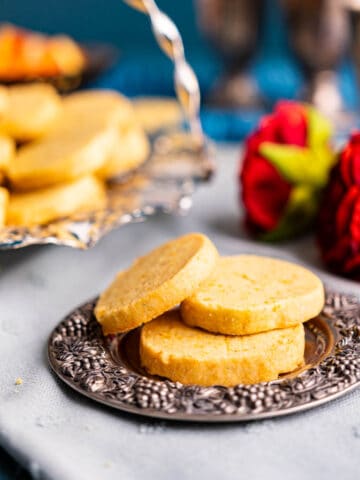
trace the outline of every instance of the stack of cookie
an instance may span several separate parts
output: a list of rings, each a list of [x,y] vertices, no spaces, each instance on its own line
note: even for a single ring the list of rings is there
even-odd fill
[[[47,223],[58,218],[70,215],[80,210],[96,210],[104,207],[107,201],[104,182],[139,167],[148,157],[150,148],[145,129],[151,132],[154,124],[150,117],[156,118],[156,105],[143,100],[136,103],[136,107],[125,97],[114,91],[88,91],[72,94],[62,99],[50,84],[30,84],[0,89],[0,186],[0,225],[24,225],[28,226]],[[156,103],[164,114],[155,121],[155,126],[164,121],[175,121],[176,114],[173,101],[162,103]],[[178,108],[178,121],[181,113]]]
[[[324,290],[320,279],[302,267],[280,260],[250,255],[219,257],[216,248],[206,236],[194,233],[186,235],[161,246],[138,260],[127,270],[119,273],[115,280],[100,297],[94,312],[106,335],[120,333],[142,326],[140,341],[140,356],[142,364],[149,373],[187,384],[232,386],[241,383],[249,384],[277,379],[280,374],[293,371],[303,364],[305,343],[303,323],[319,314],[324,304]]]

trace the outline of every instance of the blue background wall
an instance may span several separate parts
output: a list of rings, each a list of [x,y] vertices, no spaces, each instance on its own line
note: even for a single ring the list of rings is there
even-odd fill
[[[63,31],[71,34],[81,40],[103,40],[113,42],[126,51],[129,45],[133,49],[141,49],[153,43],[152,37],[147,24],[142,14],[132,10],[120,0],[0,0],[0,20],[13,22],[25,26],[50,32],[56,32]],[[192,0],[159,0],[158,5],[166,10],[169,15],[179,24],[183,33],[188,47],[199,44],[199,36],[196,31]]]
[[[77,39],[85,41],[93,40],[109,42],[118,46],[121,52],[121,61],[117,69],[98,82],[95,86],[116,88],[128,95],[147,94],[173,94],[171,67],[170,62],[162,55],[155,43],[147,20],[144,15],[131,9],[120,0],[0,0],[0,21],[8,21],[35,29],[52,33],[59,32],[69,33]],[[288,46],[286,30],[277,0],[265,0],[267,7],[267,15],[263,26],[261,45],[250,67],[269,109],[280,97],[295,98],[299,96],[303,83],[302,71]],[[158,0],[158,5],[166,11],[175,21],[183,36],[187,57],[197,73],[204,98],[218,75],[221,67],[215,53],[209,49],[196,28],[196,20],[192,0]],[[240,139],[253,127],[262,112],[237,112],[236,118],[227,114],[220,117],[217,111],[215,115],[207,109],[202,113],[205,130],[213,137],[219,139]],[[357,86],[351,66],[346,60],[339,68],[340,87],[348,107],[355,108],[358,99]]]
[[[158,49],[152,35],[148,21],[144,15],[131,9],[121,0],[0,0],[0,21],[8,21],[34,29],[52,33],[59,32],[69,33],[78,40],[110,42],[118,46],[121,53],[121,61],[118,68],[106,75],[94,86],[115,88],[130,96],[141,94],[157,94],[170,95],[174,93],[172,80],[171,65]],[[257,82],[268,109],[280,98],[299,98],[303,85],[303,72],[289,49],[283,16],[278,5],[279,0],[264,0],[267,6],[267,12],[263,26],[261,44],[249,68]],[[175,21],[183,36],[187,56],[198,76],[202,94],[205,99],[220,71],[221,66],[215,52],[211,51],[197,30],[193,0],[157,0],[159,6],[165,10]],[[224,115],[204,109],[202,116],[205,129],[209,135],[217,139],[231,139],[236,140],[243,137],[252,128],[263,111],[237,112],[235,117],[228,112]],[[358,108],[358,86],[351,63],[345,58],[343,63],[339,66],[339,85],[346,103],[350,109]]]

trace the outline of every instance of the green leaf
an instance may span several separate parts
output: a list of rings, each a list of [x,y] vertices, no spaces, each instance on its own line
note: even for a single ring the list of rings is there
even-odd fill
[[[309,230],[313,223],[318,211],[320,195],[318,191],[304,185],[301,185],[293,188],[284,214],[279,224],[275,229],[260,236],[260,239],[264,241],[282,241],[298,235],[304,233]]]
[[[283,145],[270,142],[265,142],[260,145],[260,152],[278,171],[283,177],[293,185],[306,184],[317,188],[321,188],[326,184],[328,176],[328,153],[324,150],[320,150],[316,153],[307,148],[304,148],[292,145]]]
[[[323,149],[323,147],[328,145],[333,134],[333,127],[329,120],[320,113],[313,107],[310,105],[306,105],[305,107],[307,111],[308,123],[308,145],[310,149],[318,150],[318,148]]]

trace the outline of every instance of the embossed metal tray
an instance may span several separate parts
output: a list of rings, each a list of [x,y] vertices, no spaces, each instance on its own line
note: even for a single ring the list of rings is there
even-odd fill
[[[231,421],[246,421],[289,414],[314,407],[339,397],[360,384],[360,302],[356,297],[327,291],[325,308],[320,316],[306,323],[306,339],[305,366],[289,375],[284,375],[277,381],[252,385],[240,385],[230,388],[218,386],[208,387],[185,385],[149,375],[141,368],[138,356],[138,343],[139,329],[126,334],[104,338],[93,314],[95,300],[87,303],[70,313],[51,334],[48,344],[48,354],[51,367],[64,382],[80,393],[100,403],[128,412],[159,418],[178,420],[216,422]]]
[[[143,221],[147,218],[159,212],[174,214],[185,214],[192,206],[192,195],[197,184],[208,180],[213,172],[213,166],[211,148],[208,144],[199,143],[191,134],[178,130],[171,132],[160,133],[152,139],[152,153],[147,162],[137,171],[107,185],[107,194],[108,200],[106,208],[95,212],[78,214],[46,224],[28,228],[24,227],[10,227],[0,228],[0,249],[16,249],[36,244],[52,244],[63,245],[78,248],[87,248],[92,246],[103,236],[114,228],[133,222]]]

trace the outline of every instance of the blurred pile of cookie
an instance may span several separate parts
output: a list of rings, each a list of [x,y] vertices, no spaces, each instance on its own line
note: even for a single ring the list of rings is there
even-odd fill
[[[106,181],[122,175],[137,168],[146,161],[150,152],[149,134],[162,127],[181,123],[181,113],[176,101],[171,99],[139,99],[133,102],[117,92],[109,90],[87,90],[61,97],[51,85],[40,83],[0,87],[0,225],[27,226],[41,224],[85,210],[91,211],[103,208],[107,202]]]
[[[68,36],[63,34],[50,36],[7,23],[0,25],[0,78],[4,81],[23,81],[27,79],[51,78],[61,76],[73,76],[81,74],[87,66],[88,59],[85,51],[78,43]]]

